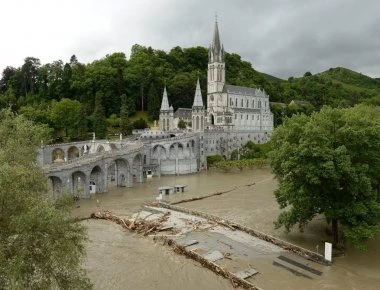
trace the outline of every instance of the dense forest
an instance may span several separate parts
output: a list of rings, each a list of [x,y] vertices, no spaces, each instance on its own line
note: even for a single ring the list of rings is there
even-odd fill
[[[176,109],[180,107],[191,107],[194,96],[196,81],[199,77],[203,96],[206,102],[208,50],[202,47],[183,48],[175,47],[168,52],[153,49],[136,44],[132,48],[129,60],[121,51],[87,64],[81,63],[74,54],[67,63],[59,60],[44,65],[36,57],[26,57],[22,66],[17,68],[9,66],[3,70],[0,86],[0,108],[8,107],[13,111],[39,123],[46,123],[54,132],[54,136],[69,141],[89,138],[88,132],[96,132],[97,137],[106,138],[107,134],[121,132],[128,135],[133,127],[144,127],[144,121],[131,123],[129,118],[137,111],[146,111],[150,121],[157,120],[161,103],[163,89],[166,84],[171,105]],[[249,62],[242,60],[238,54],[226,53],[226,80],[229,84],[263,88],[270,96],[272,110],[275,116],[275,125],[281,124],[284,117],[300,112],[308,114],[327,104],[333,107],[348,107],[361,102],[380,104],[380,81],[343,68],[332,68],[325,72],[313,75],[309,72],[298,78],[291,77],[286,81],[254,70]]]

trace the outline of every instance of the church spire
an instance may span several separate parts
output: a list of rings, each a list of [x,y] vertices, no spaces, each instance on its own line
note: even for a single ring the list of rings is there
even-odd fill
[[[169,109],[169,104],[167,94],[166,87],[165,85],[164,89],[162,101],[161,108],[160,110],[163,111],[168,111]]]
[[[198,77],[196,88],[194,100],[193,104],[193,108],[196,107],[203,107],[203,102],[201,92],[199,80],[199,78]]]
[[[218,27],[218,23],[216,19],[214,30],[214,34],[213,39],[212,46],[214,50],[215,51],[219,52],[221,49],[219,34]]]
[[[214,29],[214,33],[212,43],[209,50],[209,62],[216,62],[214,61],[220,62],[224,61],[224,50],[222,45],[221,44],[219,35],[218,24],[217,20],[216,18]]]

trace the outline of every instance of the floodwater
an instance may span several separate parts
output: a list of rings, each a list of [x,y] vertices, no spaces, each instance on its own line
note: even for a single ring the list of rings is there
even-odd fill
[[[268,168],[225,173],[213,171],[204,172],[195,175],[155,177],[151,179],[145,179],[144,183],[136,184],[131,188],[117,188],[111,185],[109,193],[99,194],[88,200],[80,200],[80,207],[73,210],[73,215],[86,216],[99,209],[112,211],[116,215],[129,216],[138,211],[144,203],[154,201],[159,186],[172,186],[178,184],[188,184],[188,190],[183,193],[176,193],[165,197],[169,202],[231,190],[227,193],[206,199],[180,204],[182,206],[214,214],[250,227],[314,251],[318,248],[320,252],[324,250],[324,241],[330,240],[323,217],[317,218],[310,223],[301,234],[296,227],[289,235],[281,229],[275,231],[273,223],[280,211],[274,197],[273,192],[277,184]],[[89,238],[86,265],[90,278],[94,283],[96,289],[234,289],[229,281],[202,267],[198,263],[175,254],[168,248],[154,242],[150,239],[124,230],[116,224],[101,220],[89,220],[84,222],[88,229]],[[264,289],[380,289],[380,251],[376,250],[380,242],[380,234],[376,239],[367,243],[367,250],[363,252],[357,250],[348,245],[345,257],[334,258],[332,266],[323,267],[323,276],[312,279],[296,276],[284,269],[278,267],[270,277],[258,274],[250,282]]]

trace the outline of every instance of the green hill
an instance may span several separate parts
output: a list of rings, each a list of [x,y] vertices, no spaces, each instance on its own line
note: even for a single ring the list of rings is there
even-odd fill
[[[302,77],[296,78],[289,78],[289,80],[281,83],[278,94],[279,96],[276,100],[287,104],[293,100],[300,100],[309,102],[317,109],[324,105],[329,105],[335,107],[345,107],[354,105],[362,102],[376,104],[380,104],[380,82],[375,79],[351,70],[339,67],[337,68],[332,68],[326,71],[314,75],[306,74]]]
[[[324,76],[336,82],[339,82],[352,88],[372,89],[380,92],[380,81],[378,80],[362,74],[348,69],[346,68],[338,67],[336,68],[331,68],[328,70],[319,74],[320,76]]]

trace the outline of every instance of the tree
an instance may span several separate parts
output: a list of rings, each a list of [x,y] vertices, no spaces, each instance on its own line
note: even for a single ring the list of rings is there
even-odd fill
[[[88,137],[88,128],[87,111],[85,105],[81,104],[80,108],[78,112],[76,127],[77,127],[77,138],[80,140],[86,140]]]
[[[146,120],[142,118],[139,119],[134,121],[133,124],[133,128],[136,129],[143,129],[148,128],[148,124]]]
[[[15,68],[11,66],[7,66],[3,71],[2,73],[2,77],[0,80],[0,93],[2,92],[4,93],[9,87],[9,83],[12,77],[16,72],[16,70]]]
[[[160,97],[157,91],[156,87],[152,82],[148,95],[148,114],[150,121],[158,120],[159,118],[160,103],[159,101]]]
[[[52,101],[51,115],[51,119],[56,129],[65,129],[65,137],[73,137],[77,135],[77,130],[76,126],[79,113],[81,105],[79,101],[63,98],[60,102]]]
[[[178,123],[178,128],[181,129],[186,129],[186,122],[184,120],[180,120]]]
[[[271,165],[276,176],[279,181],[279,187],[274,193],[281,208],[285,209],[279,216],[275,224],[277,228],[283,226],[288,230],[297,223],[301,229],[318,214],[324,214],[327,220],[331,222],[334,244],[339,243],[338,224],[342,226],[344,235],[358,248],[363,248],[364,242],[373,237],[378,230],[380,219],[380,206],[377,200],[379,192],[380,178],[378,174],[380,167],[380,119],[379,109],[362,105],[347,109],[332,109],[324,106],[321,111],[308,117],[304,115],[296,115],[287,120],[273,132],[271,143],[272,147],[271,158]]]
[[[65,206],[64,202],[53,202],[48,193],[47,180],[40,167],[36,164],[37,148],[41,140],[49,139],[46,127],[41,125],[35,125],[20,115],[15,117],[9,110],[0,112],[0,269],[0,289],[91,289],[91,284],[84,271],[81,267],[85,253],[84,243],[86,239],[85,227],[70,217],[70,207]]]
[[[99,92],[97,92],[95,98],[95,106],[93,114],[94,118],[93,127],[94,125],[94,131],[97,137],[101,139],[106,138],[107,134],[107,121],[105,116],[104,109],[102,102],[103,94]]]
[[[129,110],[127,97],[124,93],[120,98],[121,98],[120,117],[120,129],[121,133],[125,136],[130,135],[132,130],[131,125],[129,119]]]

